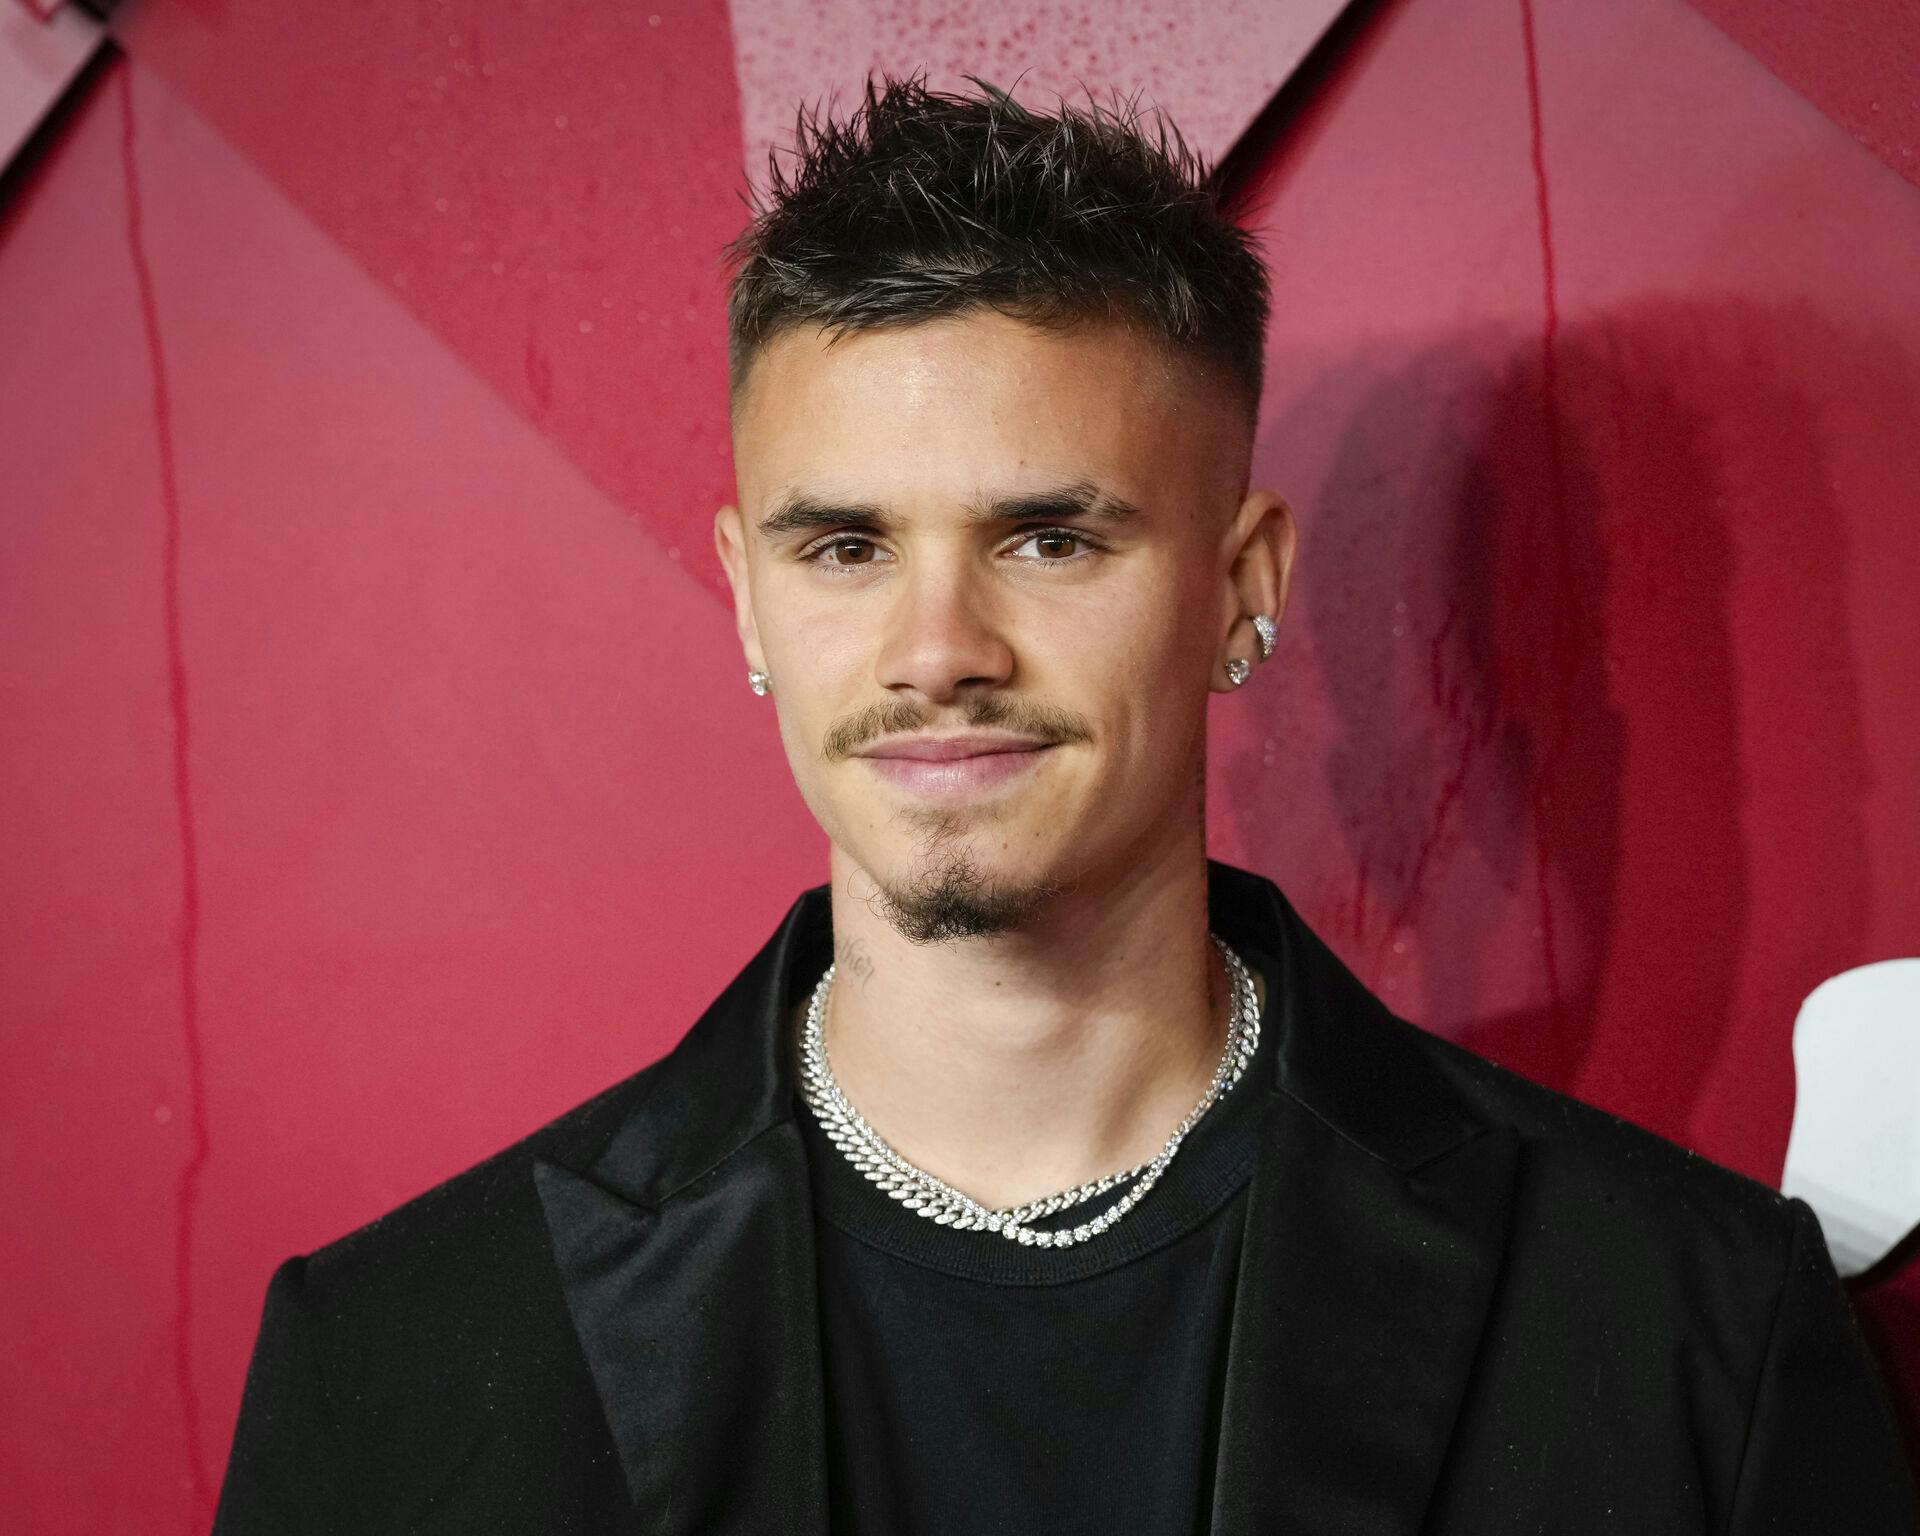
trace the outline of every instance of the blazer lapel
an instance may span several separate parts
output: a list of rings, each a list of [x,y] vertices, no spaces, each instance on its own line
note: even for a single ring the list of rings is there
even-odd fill
[[[1279,1078],[1252,1184],[1227,1364],[1212,1514],[1213,1532],[1312,1533],[1316,1536],[1412,1536],[1420,1529],[1461,1403],[1501,1260],[1517,1161],[1513,1129],[1482,1124],[1454,1094],[1409,1025],[1391,1016],[1306,928],[1269,882],[1259,881],[1270,913],[1244,940],[1273,954],[1281,988],[1270,1009],[1280,1033]],[[1235,885],[1259,877],[1216,869],[1216,880]]]
[[[825,887],[803,894],[771,941],[676,1047],[652,1069],[656,1082],[596,1159],[581,1170],[541,1157],[533,1169],[568,1305],[623,1467],[640,1530],[720,1536],[777,1530],[823,1536],[827,1529],[825,1433],[811,1200],[804,1148],[790,1113],[793,1073],[785,1051],[788,982],[830,925]]]

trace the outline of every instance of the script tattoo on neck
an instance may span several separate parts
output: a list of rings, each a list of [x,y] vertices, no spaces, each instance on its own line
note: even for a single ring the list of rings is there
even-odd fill
[[[863,990],[874,974],[875,962],[863,940],[855,935],[835,940],[835,956],[838,969],[836,974],[856,980],[860,983]]]

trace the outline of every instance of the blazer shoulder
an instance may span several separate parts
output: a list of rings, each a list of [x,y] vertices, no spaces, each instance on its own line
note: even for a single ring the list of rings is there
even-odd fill
[[[1709,1253],[1743,1270],[1756,1282],[1777,1286],[1795,1240],[1796,1224],[1812,1217],[1806,1204],[1628,1119],[1527,1078],[1415,1024],[1396,1018],[1395,1024],[1418,1037],[1420,1050],[1460,1097],[1487,1123],[1511,1126],[1520,1139],[1523,1168],[1550,1220],[1556,1215],[1601,1233],[1626,1220],[1659,1239],[1664,1252],[1701,1259]]]
[[[241,1423],[276,1484],[291,1476],[282,1466],[315,1467],[371,1506],[411,1507],[429,1481],[444,1489],[464,1480],[481,1427],[523,1422],[540,1430],[488,1443],[488,1459],[502,1485],[573,1476],[605,1482],[614,1463],[577,1335],[570,1320],[532,1170],[537,1157],[589,1162],[658,1079],[651,1066],[601,1091],[486,1158],[312,1252],[287,1258],[274,1273],[254,1350],[262,1383]],[[247,1529],[292,1529],[271,1519]]]
[[[497,1266],[540,1255],[546,1237],[532,1178],[533,1161],[544,1157],[584,1168],[656,1084],[659,1060],[591,1096],[496,1152],[304,1256],[304,1275],[309,1292],[344,1305],[353,1294],[418,1288],[429,1281],[447,1281],[477,1266]]]

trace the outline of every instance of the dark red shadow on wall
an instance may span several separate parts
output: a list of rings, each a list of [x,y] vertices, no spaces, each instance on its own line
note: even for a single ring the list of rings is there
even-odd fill
[[[1815,318],[1705,300],[1652,305],[1564,329],[1551,401],[1527,337],[1478,334],[1393,355],[1351,355],[1301,397],[1353,400],[1309,516],[1301,570],[1316,649],[1340,731],[1323,768],[1354,873],[1351,902],[1333,913],[1329,936],[1364,972],[1377,972],[1390,939],[1417,944],[1425,983],[1419,1010],[1478,1052],[1681,1140],[1726,1035],[1748,940],[1749,894],[1738,707],[1757,698],[1779,730],[1766,770],[1793,782],[1794,820],[1765,830],[1800,855],[1809,880],[1792,913],[1817,979],[1852,964],[1865,913],[1865,748],[1845,609],[1847,526],[1831,498],[1814,406],[1793,383],[1794,360],[1872,348]],[[1794,579],[1758,607],[1751,581],[1730,609],[1734,559],[1744,548],[1790,544]],[[1743,625],[1748,664],[1790,638],[1792,664],[1736,689],[1735,629]],[[1493,982],[1530,970],[1538,1005],[1487,1010]],[[1523,941],[1501,948],[1492,917],[1519,904],[1533,908]],[[1249,845],[1282,869],[1296,863],[1256,818],[1240,829]],[[1304,412],[1269,427],[1278,457],[1315,428]],[[1892,363],[1879,356],[1875,388],[1892,388]]]

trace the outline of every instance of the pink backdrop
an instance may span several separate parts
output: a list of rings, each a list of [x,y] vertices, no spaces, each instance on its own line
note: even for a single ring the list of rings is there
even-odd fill
[[[157,0],[124,19],[117,63],[0,212],[0,837],[0,1294],[0,1501],[18,1531],[199,1530],[209,1518],[268,1272],[489,1153],[665,1050],[824,867],[824,845],[787,777],[769,709],[747,692],[707,528],[729,491],[719,245],[739,227],[741,167],[760,131],[827,83],[758,45],[807,21],[803,4],[282,6]],[[1759,1178],[1778,1180],[1792,1108],[1791,1021],[1805,992],[1842,968],[1920,951],[1920,438],[1920,201],[1914,76],[1920,19],[1895,3],[1838,39],[1788,0],[1404,0],[1383,6],[1258,171],[1276,300],[1258,475],[1294,500],[1306,537],[1278,663],[1216,710],[1213,851],[1275,876],[1360,974],[1421,1023]],[[1241,122],[1287,74],[1333,6],[1276,10],[1266,35],[1223,6],[1232,48],[1082,6],[1037,8],[1026,55],[981,58],[1003,80],[1027,62],[1196,103],[1225,56]],[[1856,1293],[1911,1420],[1920,1424],[1920,1264]],[[938,6],[875,11],[873,63],[966,62]]]

